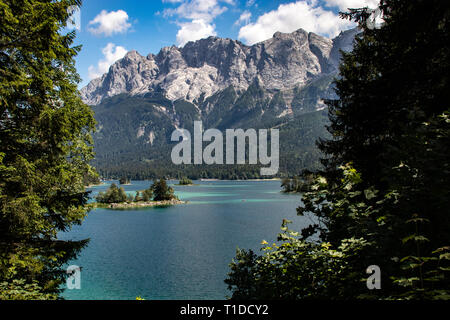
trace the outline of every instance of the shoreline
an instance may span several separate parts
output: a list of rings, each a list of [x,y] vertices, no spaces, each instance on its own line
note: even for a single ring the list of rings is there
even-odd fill
[[[107,183],[102,182],[99,184],[93,184],[85,186],[83,187],[88,188],[89,188],[101,186],[108,185]]]
[[[283,179],[281,178],[260,179],[212,179],[214,178],[209,179],[201,178],[203,179],[198,179],[193,181],[205,182],[226,181],[280,181]],[[103,182],[101,183],[102,184],[85,186],[86,188],[105,185],[108,185],[108,183]],[[199,184],[194,183],[192,184],[186,185],[174,184],[172,185],[179,186],[190,186],[201,185]],[[137,181],[154,181],[151,179],[143,179],[141,180],[134,180]],[[127,184],[119,184],[119,186],[125,186],[134,185],[131,183]],[[167,179],[167,181],[176,181],[180,179],[175,179],[169,178],[171,179]],[[105,180],[110,182],[116,180],[112,179],[114,180]]]
[[[267,179],[200,179],[196,181],[276,181],[283,180],[280,178],[269,178]]]
[[[95,203],[93,208],[115,209],[125,209],[142,208],[158,206],[164,206],[181,204],[185,204],[188,202],[186,201],[179,200],[175,199],[171,199],[173,200],[154,201],[142,202],[136,202],[126,203],[128,202],[120,203]]]

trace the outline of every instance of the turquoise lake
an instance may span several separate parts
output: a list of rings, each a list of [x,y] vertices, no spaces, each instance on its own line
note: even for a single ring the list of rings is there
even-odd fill
[[[70,299],[134,299],[139,296],[149,300],[158,299],[225,299],[230,294],[224,281],[229,270],[228,266],[235,255],[236,248],[252,249],[259,253],[261,240],[275,241],[283,219],[293,220],[292,228],[297,230],[311,222],[306,218],[296,216],[296,209],[301,203],[299,194],[281,194],[280,181],[195,181],[196,186],[174,186],[175,181],[169,181],[179,198],[189,203],[161,208],[151,208],[127,210],[96,209],[91,211],[81,226],[76,226],[69,232],[60,234],[61,239],[79,240],[89,238],[89,244],[71,264],[81,266],[81,289],[64,289],[63,298]],[[134,181],[129,185],[123,186],[126,192],[134,194],[136,190],[146,189],[151,185],[151,181]],[[92,196],[107,189],[112,181],[108,181],[104,185],[91,188]]]

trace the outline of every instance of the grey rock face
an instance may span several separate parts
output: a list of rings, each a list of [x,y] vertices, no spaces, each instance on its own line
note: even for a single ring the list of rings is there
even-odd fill
[[[330,62],[333,67],[333,69],[337,71],[340,61],[341,55],[340,50],[347,52],[352,51],[353,47],[354,40],[357,35],[360,31],[357,27],[340,33],[337,37],[333,39],[333,45],[332,49],[330,53]]]
[[[275,33],[272,38],[249,47],[236,40],[211,37],[188,43],[182,48],[173,46],[163,48],[156,56],[149,54],[146,58],[135,51],[131,51],[111,66],[108,72],[100,78],[93,80],[81,90],[81,96],[84,102],[91,105],[97,105],[105,98],[124,93],[135,95],[155,91],[162,92],[171,101],[182,99],[195,103],[200,97],[206,98],[221,90],[231,86],[240,91],[246,90],[255,80],[263,87],[269,90],[287,90],[306,85],[309,81],[325,74],[336,72],[340,57],[339,50],[351,51],[353,39],[357,33],[356,29],[345,31],[333,40],[300,29],[292,33]]]
[[[127,92],[132,93],[137,93],[145,88],[150,83],[154,80],[159,73],[159,68],[152,55],[145,57],[141,56],[137,51],[130,51],[121,59],[116,62],[110,67],[109,71],[100,78],[92,80],[88,85],[81,90],[81,96],[84,102],[88,104],[95,105],[99,103],[106,97],[111,97],[118,94]]]

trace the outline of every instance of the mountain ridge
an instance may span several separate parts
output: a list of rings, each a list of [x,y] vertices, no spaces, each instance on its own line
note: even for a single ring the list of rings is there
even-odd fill
[[[92,105],[97,123],[97,131],[94,135],[94,145],[96,153],[94,164],[104,177],[117,177],[123,174],[135,178],[149,178],[163,175],[182,176],[188,174],[192,178],[258,177],[258,168],[254,166],[175,166],[168,161],[173,143],[170,138],[174,129],[181,128],[193,131],[193,121],[203,121],[204,129],[213,128],[221,130],[236,128],[280,128],[280,175],[298,174],[303,169],[320,169],[320,153],[315,143],[316,139],[327,137],[327,120],[324,99],[336,98],[332,81],[338,74],[340,50],[350,51],[358,29],[343,31],[337,38],[329,39],[301,30],[290,33],[275,33],[273,37],[252,46],[247,46],[236,40],[211,37],[188,43],[183,47],[164,47],[157,55],[151,54],[144,56],[133,50],[112,65],[107,73],[91,82],[81,91],[84,101]]]
[[[196,104],[200,97],[207,98],[231,85],[238,90],[246,90],[256,77],[267,90],[286,90],[305,85],[317,76],[337,72],[340,48],[348,51],[349,44],[357,33],[357,29],[351,29],[343,32],[332,40],[302,29],[289,33],[276,32],[270,39],[248,46],[239,41],[227,38],[211,37],[189,42],[181,48],[175,46],[163,47],[157,55],[151,53],[144,57],[134,50],[129,51],[123,58],[115,62],[103,76],[93,80],[81,90],[81,96],[84,102],[90,105],[97,105],[105,98],[124,93],[134,95],[157,91],[162,92],[171,101],[182,99]]]

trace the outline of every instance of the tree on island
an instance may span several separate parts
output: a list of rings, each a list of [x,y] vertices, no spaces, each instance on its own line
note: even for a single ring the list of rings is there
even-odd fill
[[[135,196],[134,198],[134,202],[147,202],[152,200],[153,196],[153,192],[150,186],[149,188],[141,191],[137,191]]]
[[[303,205],[297,209],[299,215],[312,216],[315,222],[300,232],[288,230],[289,221],[283,221],[281,233],[278,238],[282,243],[271,245],[264,241],[263,254],[259,256],[250,251],[238,250],[226,282],[235,299],[436,299],[450,299],[450,233],[449,196],[450,96],[450,8],[447,1],[435,0],[382,0],[380,6],[385,23],[377,30],[370,21],[370,12],[365,9],[351,9],[347,16],[359,22],[364,32],[356,38],[353,52],[343,54],[343,62],[340,67],[340,78],[336,80],[337,100],[327,102],[331,124],[329,128],[332,138],[320,143],[321,150],[326,154],[325,167],[302,198]],[[381,290],[367,290],[376,286],[381,283]]]
[[[84,186],[99,185],[101,182],[100,178],[98,174],[95,170],[91,170],[90,172],[86,172],[83,176],[83,182]]]
[[[121,185],[126,184],[130,184],[131,181],[132,180],[126,177],[121,177],[119,180],[119,182]]]
[[[147,202],[152,200],[153,196],[153,191],[151,187],[147,189],[142,191],[142,201]]]
[[[136,191],[135,197],[134,198],[134,202],[144,201],[143,200],[143,198],[141,196],[140,191]]]
[[[125,202],[129,200],[127,195],[122,186],[120,188],[115,184],[113,182],[106,192],[99,192],[99,194],[95,198],[98,203],[120,203]]]
[[[129,202],[127,203],[138,202],[147,202],[152,200],[153,196],[153,186],[152,186],[145,190],[140,191],[136,191],[134,198],[131,194],[127,195],[123,187],[118,187],[116,184],[112,183],[110,187],[104,192],[99,192],[95,199],[99,203],[107,204]],[[167,194],[171,195],[170,194],[169,190]]]
[[[64,33],[70,16],[69,7],[81,5],[81,1],[73,0],[47,1],[39,0],[28,0],[20,1],[9,0],[0,2],[0,196],[0,299],[48,299],[57,298],[67,275],[63,268],[68,261],[73,260],[87,242],[58,240],[58,235],[83,221],[87,211],[88,194],[83,185],[90,182],[92,170],[89,163],[93,157],[93,143],[91,134],[96,126],[91,108],[82,102],[77,87],[80,79],[76,71],[74,58],[80,50],[80,46],[73,46],[75,32]]]
[[[152,192],[153,190],[154,200],[157,201],[171,200],[177,198],[175,197],[173,188],[169,187],[165,179],[161,178],[160,180],[156,179],[151,187]]]

